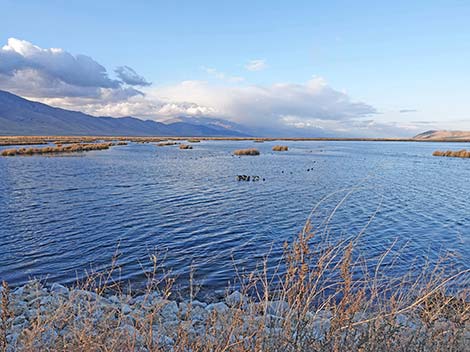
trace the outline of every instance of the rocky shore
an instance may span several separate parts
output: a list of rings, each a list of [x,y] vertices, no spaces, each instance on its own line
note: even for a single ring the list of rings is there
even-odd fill
[[[101,294],[88,290],[68,288],[59,284],[45,287],[36,281],[10,291],[6,286],[0,289],[2,299],[0,311],[0,339],[5,351],[56,350],[102,350],[103,346],[119,351],[214,351],[223,350],[220,346],[226,346],[228,351],[246,351],[253,350],[276,351],[283,346],[305,346],[298,351],[308,350],[307,346],[317,343],[319,348],[328,342],[333,329],[342,336],[348,331],[358,337],[367,334],[372,324],[359,322],[368,320],[372,317],[363,312],[355,313],[349,324],[348,330],[337,329],[338,317],[332,311],[325,309],[314,311],[294,311],[285,300],[255,302],[237,291],[225,296],[221,301],[211,304],[196,300],[178,301],[167,299],[162,293],[152,292],[136,296],[121,294]],[[398,314],[386,323],[400,332],[400,338],[408,338],[421,333],[424,341],[432,334],[441,333],[457,326],[450,320],[440,321],[430,332],[423,324],[404,314]],[[459,346],[470,346],[470,324],[467,320],[461,327]],[[227,348],[232,345],[240,348]],[[296,350],[287,348],[283,350]]]
[[[190,345],[202,339],[214,339],[236,320],[241,329],[238,333],[244,335],[250,331],[262,329],[268,339],[276,337],[280,332],[284,315],[289,309],[288,303],[280,300],[260,303],[249,303],[248,298],[236,290],[217,303],[207,303],[196,300],[178,301],[166,299],[161,293],[153,292],[131,297],[123,294],[98,294],[92,291],[80,289],[71,289],[56,283],[47,288],[42,286],[36,281],[6,293],[4,288],[0,288],[3,297],[8,297],[8,303],[4,303],[0,309],[0,316],[8,318],[1,324],[7,328],[5,337],[8,351],[29,350],[28,346],[40,349],[40,346],[63,346],[64,341],[75,339],[77,332],[90,326],[98,328],[108,328],[113,330],[114,338],[122,343],[132,338],[133,349],[140,351],[161,350],[172,350],[176,340],[185,337]],[[331,314],[312,316],[316,330],[328,328]],[[28,334],[39,334],[33,341],[28,341]],[[36,331],[38,324],[42,325],[40,331]],[[149,325],[146,329],[142,329],[142,325]],[[150,335],[153,341],[148,341]]]

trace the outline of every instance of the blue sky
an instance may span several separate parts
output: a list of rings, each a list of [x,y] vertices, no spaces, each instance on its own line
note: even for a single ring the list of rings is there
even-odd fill
[[[357,134],[404,135],[431,128],[470,129],[470,25],[470,2],[466,1],[232,1],[58,1],[1,1],[0,46],[6,45],[9,38],[26,41],[41,48],[60,48],[73,55],[85,54],[104,67],[110,78],[115,78],[114,68],[127,65],[153,85],[142,87],[130,87],[146,94],[146,108],[140,106],[123,110],[145,118],[162,119],[172,115],[151,110],[164,104],[190,105],[192,110],[184,114],[203,114],[237,120],[242,113],[241,122],[255,125],[265,123],[268,118],[300,128],[314,127],[341,133],[350,130]],[[0,89],[8,88],[17,93],[60,106],[77,108],[88,112],[120,114],[119,109],[102,103],[73,99],[69,96],[35,94],[11,80],[3,86],[0,78]],[[262,102],[272,107],[257,112],[261,117],[244,111],[267,94],[272,98]],[[274,103],[279,97],[291,95],[294,90],[296,95],[292,103],[286,100],[286,106]],[[317,109],[301,101],[301,95],[319,105],[326,104]],[[309,85],[313,77],[321,77],[321,84]],[[295,102],[306,107],[302,112],[292,106]],[[217,100],[217,91],[222,91],[224,98]],[[286,90],[278,89],[277,84],[286,85]],[[359,107],[352,103],[362,103],[369,108]],[[353,105],[343,105],[345,98]],[[327,109],[330,115],[318,113]],[[266,89],[260,93],[254,87]]]

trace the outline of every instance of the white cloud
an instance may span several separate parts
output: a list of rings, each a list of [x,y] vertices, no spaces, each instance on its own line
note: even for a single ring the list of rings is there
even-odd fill
[[[237,83],[242,82],[244,81],[244,77],[239,76],[235,76],[229,75],[223,72],[221,72],[214,68],[206,67],[202,67],[202,68],[205,72],[218,79],[224,81],[231,83]]]
[[[248,62],[245,66],[246,69],[250,71],[259,71],[265,69],[267,66],[266,61],[263,59],[256,59]]]
[[[110,79],[104,67],[89,57],[84,55],[78,55],[74,56],[62,49],[55,48],[43,49],[26,41],[13,38],[9,38],[7,44],[0,49],[0,73],[4,75],[11,76],[15,75],[18,71],[29,70],[40,72],[42,74],[59,80],[66,84],[83,87],[118,88],[120,83],[116,80]]]
[[[232,87],[216,86],[200,81],[186,81],[174,86],[160,88],[146,94],[157,99],[165,101],[190,101],[199,105],[212,107],[216,115],[252,125],[279,124],[283,123],[283,116],[295,116],[300,119],[339,120],[345,120],[359,118],[376,113],[374,108],[364,103],[354,102],[345,94],[329,87],[323,78],[315,78],[304,84],[279,83],[268,86],[257,86],[253,85]]]
[[[128,66],[120,66],[115,69],[115,71],[119,78],[125,83],[130,85],[141,86],[148,86],[152,84],[148,82],[147,82],[145,78],[142,76],[136,73],[137,72]]]
[[[100,64],[90,57],[85,55],[73,55],[62,49],[58,48],[44,49],[27,41],[13,38],[9,38],[6,45],[0,48],[0,88],[28,97],[45,98],[84,98],[101,100],[109,97],[125,99],[142,93],[135,89],[127,86],[140,85],[148,85],[145,79],[128,66],[124,66],[117,69],[119,80],[110,77],[105,67]]]

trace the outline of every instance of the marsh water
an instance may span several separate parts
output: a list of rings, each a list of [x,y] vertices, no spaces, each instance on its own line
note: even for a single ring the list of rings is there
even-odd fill
[[[455,266],[470,267],[470,159],[432,157],[433,150],[469,148],[468,144],[386,142],[281,142],[289,147],[289,152],[271,152],[274,142],[256,143],[252,141],[204,141],[193,144],[193,150],[132,143],[107,150],[60,156],[0,157],[0,278],[18,286],[33,277],[68,284],[92,271],[108,268],[116,252],[120,278],[136,284],[146,282],[145,271],[151,267],[150,257],[155,254],[183,282],[192,267],[199,284],[206,288],[222,290],[234,276],[234,270],[252,270],[268,253],[273,266],[282,253],[282,243],[290,240],[301,230],[313,208],[319,204],[311,224],[327,226],[329,239],[337,240],[351,238],[363,232],[357,249],[372,258],[392,247],[394,254],[388,264],[392,274],[399,274],[437,260],[439,256],[452,253]],[[261,156],[233,157],[233,149],[258,147]],[[236,181],[239,174],[261,176],[258,182]]]

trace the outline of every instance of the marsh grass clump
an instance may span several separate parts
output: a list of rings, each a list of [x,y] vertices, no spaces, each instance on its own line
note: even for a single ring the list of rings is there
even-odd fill
[[[2,151],[1,155],[4,156],[13,156],[17,155],[17,149],[6,149]]]
[[[187,139],[188,143],[199,143],[202,141],[199,139],[188,139],[188,141]]]
[[[114,144],[110,143],[93,143],[89,144],[73,144],[62,146],[57,145],[53,147],[33,148],[29,148],[9,149],[2,151],[2,156],[32,155],[53,154],[66,153],[70,153],[83,152],[97,150],[104,150],[108,149]]]
[[[235,150],[233,153],[234,155],[241,156],[243,155],[254,156],[260,155],[260,153],[258,149],[252,148],[248,148],[250,149],[245,149]]]
[[[433,156],[453,157],[464,158],[470,158],[470,151],[468,151],[464,149],[457,151],[446,150],[448,151],[437,151],[433,152]]]
[[[157,144],[157,146],[162,147],[167,146],[171,146],[179,144],[180,143],[176,142],[169,141],[167,142],[161,142]]]
[[[288,151],[288,146],[276,145],[272,147],[272,151]]]
[[[179,149],[185,150],[188,149],[192,149],[194,148],[190,145],[185,144],[181,144],[180,146],[179,144]]]

